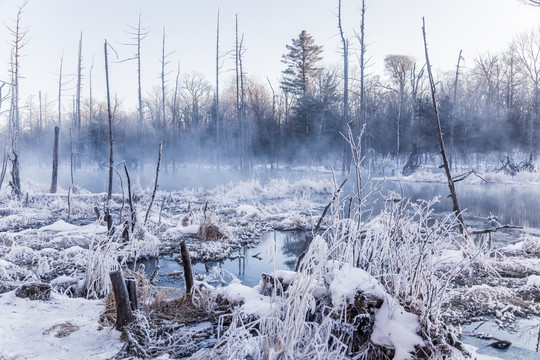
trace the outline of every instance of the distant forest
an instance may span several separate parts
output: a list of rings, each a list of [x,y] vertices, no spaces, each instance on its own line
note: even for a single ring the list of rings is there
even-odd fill
[[[344,61],[324,69],[321,65],[325,51],[306,30],[293,35],[290,44],[284,44],[282,79],[278,82],[252,80],[243,68],[242,61],[250,55],[238,34],[234,49],[217,49],[216,60],[224,52],[232,52],[235,59],[235,74],[226,79],[216,64],[216,79],[207,79],[197,73],[180,73],[170,64],[163,49],[161,78],[151,90],[139,89],[139,105],[132,109],[125,108],[115,95],[111,94],[110,103],[95,100],[94,91],[102,99],[104,89],[91,89],[91,75],[80,59],[76,88],[66,95],[60,72],[58,94],[39,94],[26,99],[19,99],[19,77],[25,72],[19,63],[20,51],[27,35],[15,26],[12,30],[13,53],[9,81],[0,82],[0,115],[5,125],[3,137],[7,139],[6,153],[16,150],[22,160],[36,157],[42,165],[51,161],[54,127],[60,126],[60,161],[65,163],[73,157],[77,166],[107,163],[109,154],[108,114],[110,109],[116,161],[126,160],[130,165],[156,158],[159,142],[163,143],[164,164],[194,163],[199,162],[248,168],[256,164],[340,164],[347,151],[344,135],[351,131],[356,137],[363,130],[362,146],[365,155],[397,157],[403,165],[410,155],[432,154],[439,151],[424,60],[398,54],[388,54],[384,61],[385,74],[370,73],[369,48],[364,45],[363,31],[349,39],[342,35]],[[500,158],[517,151],[534,157],[538,150],[540,99],[540,28],[516,36],[502,53],[486,53],[463,65],[461,54],[456,54],[456,69],[435,74],[439,112],[447,148],[453,162],[465,161],[472,154],[495,154]],[[137,58],[144,49],[144,28],[140,25],[133,31]],[[81,86],[90,87],[90,97],[81,97]],[[354,40],[357,51],[353,55],[349,48]],[[24,87],[31,87],[32,79],[24,79]]]

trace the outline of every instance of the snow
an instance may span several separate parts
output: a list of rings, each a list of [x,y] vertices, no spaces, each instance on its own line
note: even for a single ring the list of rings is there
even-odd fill
[[[536,287],[540,287],[540,276],[536,275],[532,275],[527,278],[527,286]]]
[[[50,225],[42,227],[41,230],[46,231],[53,231],[57,232],[66,231],[73,231],[79,229],[79,227],[75,225],[70,224],[62,220],[59,220]]]
[[[440,255],[436,261],[436,263],[440,264],[441,265],[450,265],[457,264],[463,261],[466,257],[466,256],[463,250],[445,249],[443,249]]]
[[[104,304],[102,300],[88,300],[80,298],[70,298],[66,296],[52,293],[50,301],[33,301],[16,297],[14,291],[0,295],[0,333],[2,340],[0,347],[0,358],[32,358],[61,360],[82,359],[108,359],[115,355],[123,346],[119,332],[111,328],[102,329],[98,322],[100,313],[104,310]],[[61,325],[72,329],[70,333],[60,334]]]
[[[358,291],[370,293],[382,299],[385,293],[381,285],[368,273],[361,269],[352,267],[348,264],[342,267],[340,263],[336,262],[329,262],[329,267],[334,271],[327,278],[327,282],[331,281],[329,289],[332,295],[332,304],[336,307],[342,306],[344,303],[351,304],[354,302],[354,297]]]
[[[412,359],[412,352],[414,352],[416,345],[423,345],[424,343],[421,337],[417,333],[419,326],[418,319],[416,315],[406,312],[403,307],[395,302],[389,295],[385,295],[385,300],[380,309],[375,311],[375,321],[371,337],[371,341],[376,344],[395,348],[395,353],[394,360],[399,360]]]
[[[285,270],[275,270],[277,271],[273,272],[273,276],[276,278],[281,279],[284,284],[291,284],[293,280],[297,273],[295,271]]]
[[[340,266],[338,262],[328,262],[332,271],[331,276],[333,278],[329,287],[332,298],[332,303],[336,308],[344,303],[353,304],[355,295],[359,291],[372,294],[379,298],[384,299],[382,305],[379,309],[375,309],[375,321],[371,337],[371,341],[375,344],[394,348],[395,352],[394,360],[400,360],[411,359],[416,345],[423,345],[423,340],[417,333],[420,325],[416,315],[406,312],[402,306],[397,303],[390,295],[386,294],[382,286],[368,273],[364,270],[347,265]]]
[[[248,314],[252,314],[262,318],[271,314],[271,304],[270,297],[259,294],[259,287],[257,286],[253,288],[238,283],[234,283],[222,288],[222,294],[230,301],[234,303],[242,303],[240,310]]]

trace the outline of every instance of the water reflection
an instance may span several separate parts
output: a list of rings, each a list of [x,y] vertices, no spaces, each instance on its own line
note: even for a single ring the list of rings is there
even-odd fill
[[[476,222],[484,220],[482,226],[489,227],[488,217],[493,214],[501,224],[509,224],[540,229],[540,202],[536,199],[540,198],[540,187],[536,185],[506,184],[463,184],[457,183],[456,190],[460,206],[464,214],[465,221],[471,221]],[[448,213],[452,211],[452,202],[447,196],[449,192],[447,184],[441,183],[424,183],[420,182],[400,184],[396,181],[387,181],[383,186],[380,193],[385,196],[390,190],[399,193],[403,190],[404,197],[416,201],[424,199],[430,200],[436,196],[440,196],[440,202],[434,206],[434,210],[439,213]],[[383,201],[376,201],[374,215],[381,210],[383,205]]]
[[[466,344],[470,344],[479,348],[478,353],[505,359],[540,360],[539,348],[540,332],[539,319],[535,317],[534,318],[517,320],[510,328],[501,329],[494,318],[483,321],[478,321],[462,326],[463,334],[462,339]],[[502,350],[494,348],[488,345],[496,340],[493,339],[485,340],[470,335],[480,333],[490,334],[497,339],[511,340],[512,344],[508,349]]]
[[[279,269],[294,270],[298,257],[308,248],[310,241],[310,236],[306,232],[296,231],[280,231],[274,230],[264,234],[259,243],[252,247],[245,246],[239,249],[237,258],[218,261],[202,262],[191,264],[195,275],[209,275],[213,273],[212,268],[216,267],[235,276],[246,286],[255,286],[260,281],[262,272],[268,273]],[[158,265],[161,267],[156,283],[165,286],[183,286],[182,266],[175,260],[178,254],[174,254],[158,258],[141,260],[137,264],[144,264],[146,273],[149,277]],[[225,275],[224,279],[226,283],[231,280],[230,276]]]

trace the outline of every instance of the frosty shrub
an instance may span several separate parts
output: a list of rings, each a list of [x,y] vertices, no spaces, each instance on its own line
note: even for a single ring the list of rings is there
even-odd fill
[[[88,252],[84,282],[84,291],[87,298],[101,298],[107,295],[110,290],[110,282],[109,273],[118,269],[120,264],[117,259],[120,244],[116,238],[103,235],[94,238],[90,244]]]
[[[378,216],[370,217],[371,210],[365,200],[378,191],[379,185],[372,180],[377,171],[372,171],[369,164],[363,165],[359,141],[355,141],[351,135],[348,140],[351,146],[353,170],[351,176],[352,190],[342,197],[334,179],[334,194],[326,221],[326,231],[321,235],[315,235],[297,271],[287,284],[272,277],[273,285],[269,289],[262,289],[262,282],[252,290],[239,284],[221,290],[225,296],[236,308],[231,314],[221,316],[218,342],[213,348],[196,353],[193,359],[368,359],[453,358],[461,357],[456,345],[456,331],[444,324],[442,316],[449,297],[447,289],[452,279],[478,258],[478,250],[468,239],[456,231],[456,221],[453,214],[440,219],[433,215],[433,206],[438,199],[413,203],[391,198]]]

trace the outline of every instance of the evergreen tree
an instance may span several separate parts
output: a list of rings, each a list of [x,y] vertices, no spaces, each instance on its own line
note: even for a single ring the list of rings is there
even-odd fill
[[[321,60],[322,46],[315,45],[313,37],[304,30],[302,31],[296,39],[292,39],[292,44],[286,46],[288,53],[282,55],[282,62],[287,65],[287,69],[282,72],[283,76],[281,83],[281,88],[286,92],[291,93],[297,96],[305,97],[309,93],[311,84],[313,80],[318,74],[321,69],[316,66],[317,62]]]

